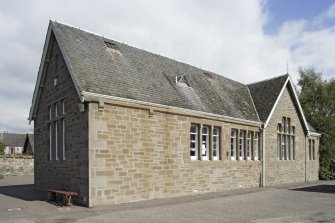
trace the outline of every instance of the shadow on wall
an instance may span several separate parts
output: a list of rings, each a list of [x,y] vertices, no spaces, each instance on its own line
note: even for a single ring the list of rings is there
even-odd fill
[[[27,184],[23,185],[16,185],[4,186],[0,186],[0,194],[7,196],[13,197],[19,199],[29,201],[37,201],[35,200],[41,201],[46,200],[46,194],[44,193],[39,192],[35,191],[34,184]]]
[[[319,185],[315,186],[306,187],[291,189],[291,190],[307,192],[311,192],[326,193],[334,193],[335,195],[335,185]]]

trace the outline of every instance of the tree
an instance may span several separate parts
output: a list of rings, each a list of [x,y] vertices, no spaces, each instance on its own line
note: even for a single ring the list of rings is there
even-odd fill
[[[4,154],[5,145],[1,140],[0,143],[0,155]]]
[[[315,68],[307,68],[305,69],[299,68],[300,79],[298,80],[298,84],[301,88],[299,98],[307,120],[322,134],[320,141],[320,168],[319,175],[320,179],[327,180],[332,179],[333,175],[335,172],[335,79],[325,80],[322,77],[322,73],[316,71]]]

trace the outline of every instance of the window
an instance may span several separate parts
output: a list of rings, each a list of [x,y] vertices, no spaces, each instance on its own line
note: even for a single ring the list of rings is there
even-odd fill
[[[213,130],[213,152],[212,157],[213,155],[213,160],[219,160],[220,152],[220,128],[216,127],[214,127]]]
[[[53,84],[54,87],[58,85],[58,78],[59,80],[58,72],[58,54],[56,54],[55,57],[54,71],[54,75]]]
[[[295,158],[295,127],[291,125],[291,119],[288,117],[283,117],[281,123],[278,123],[277,128],[277,144],[278,156],[278,160],[294,160]]]
[[[254,160],[258,160],[259,158],[259,144],[260,146],[259,141],[259,133],[257,132],[255,132],[254,137]]]
[[[190,131],[190,154],[191,160],[219,160],[221,151],[220,150],[221,128],[219,127],[210,126],[206,125],[201,126],[200,124],[191,124]]]
[[[315,140],[311,139],[309,139],[308,142],[308,159],[311,160],[315,160]]]
[[[50,105],[48,108],[49,114],[48,116],[50,121],[52,118],[52,108]]]
[[[49,143],[49,159],[51,162],[52,158],[52,127],[51,123],[49,124],[48,125],[48,135],[49,139],[48,137]]]
[[[65,124],[65,119],[62,119],[62,148],[63,160],[66,160],[66,153],[65,149],[66,151],[65,139],[66,135]]]
[[[232,160],[236,160],[237,139],[237,131],[236,129],[232,129],[231,132],[231,158]]]
[[[312,140],[312,157],[314,161],[315,159],[315,140]]]
[[[244,130],[240,130],[239,141],[239,160],[244,160],[245,156],[244,154],[245,152],[245,132]]]
[[[58,103],[55,103],[55,116],[57,119],[58,115]]]
[[[66,114],[66,109],[65,104],[66,106],[66,101],[64,98],[61,102],[62,108],[62,113],[63,115]]]
[[[202,131],[202,143],[201,147],[202,159],[204,160],[208,160],[209,158],[209,127],[207,126],[203,126]]]
[[[192,160],[196,160],[198,156],[198,138],[199,126],[197,125],[192,124],[190,130],[190,155]]]
[[[54,124],[55,128],[55,159],[58,160],[59,160],[58,151],[58,137],[59,133],[58,128],[58,123],[57,120]]]
[[[65,104],[66,100],[64,98],[63,100],[56,102],[49,106],[48,107],[48,114],[47,133],[49,148],[49,159],[50,161],[54,159],[59,161],[60,157],[62,158],[62,160],[66,160],[66,134],[65,130],[66,130],[64,113],[65,115]]]
[[[185,75],[181,74],[182,75],[177,75],[176,78],[176,83],[181,85],[188,86],[189,86],[187,79]]]
[[[252,158],[252,138],[253,138],[252,136],[253,132],[249,131],[248,130],[247,139],[247,160],[251,160]]]

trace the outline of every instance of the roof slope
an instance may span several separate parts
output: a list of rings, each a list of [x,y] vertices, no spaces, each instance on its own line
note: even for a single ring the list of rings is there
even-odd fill
[[[90,33],[62,24],[50,21],[50,25],[54,33],[75,83],[80,92],[84,91],[94,93],[171,106],[205,112],[253,121],[259,121],[256,110],[254,106],[247,86],[232,80],[204,70],[158,55],[136,48]],[[184,86],[176,83],[176,75],[185,74],[190,87]],[[119,52],[107,48],[105,41],[115,44],[119,50]]]
[[[270,114],[281,91],[289,76],[290,75],[287,74],[259,82],[253,83],[248,85],[249,89],[254,101],[255,106],[257,110],[260,120],[264,123],[266,122]]]
[[[24,145],[26,134],[22,134],[10,133],[3,132],[5,133],[1,133],[1,136],[0,141],[1,141],[7,146],[23,147]]]
[[[31,146],[31,150],[33,150],[30,152],[34,153],[34,134],[30,133],[27,133],[25,138],[24,147],[24,153],[28,152],[27,151],[26,152],[27,148],[29,142]]]

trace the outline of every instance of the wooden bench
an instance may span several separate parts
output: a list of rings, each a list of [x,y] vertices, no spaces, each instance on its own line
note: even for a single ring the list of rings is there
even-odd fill
[[[50,189],[48,191],[48,200],[51,201],[55,201],[58,195],[61,195],[62,197],[62,203],[64,206],[68,206],[72,205],[72,196],[79,195],[75,192],[67,191],[62,190]]]

